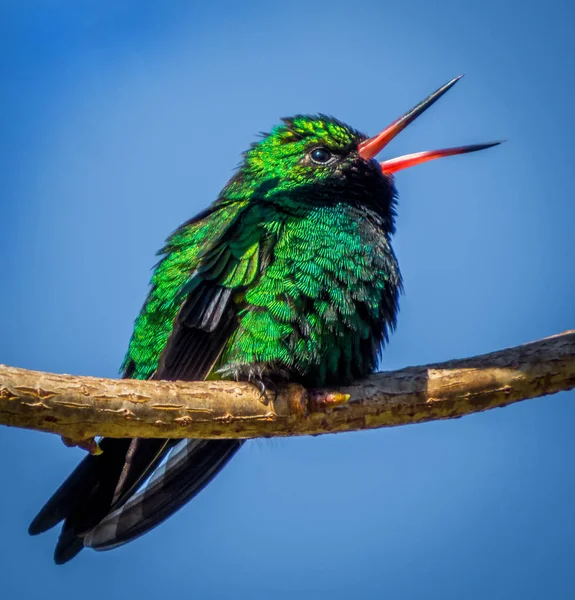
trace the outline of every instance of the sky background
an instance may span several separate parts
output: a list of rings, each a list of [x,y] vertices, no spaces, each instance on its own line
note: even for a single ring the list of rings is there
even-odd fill
[[[399,216],[395,247],[405,280],[399,325],[386,351],[382,368],[389,369],[477,354],[527,342],[574,327],[575,264],[573,159],[575,70],[574,8],[566,1],[531,2],[507,1],[251,2],[2,0],[0,4],[0,253],[0,362],[32,369],[115,378],[159,248],[175,227],[214,200],[257,132],[268,130],[283,116],[305,112],[329,113],[361,130],[373,134],[456,74],[467,75],[447,96],[393,142],[386,157],[419,150],[506,138],[507,144],[482,153],[438,161],[398,174]],[[566,393],[456,420],[351,434],[249,443],[200,496],[163,525],[138,541],[108,553],[83,552],[63,568],[51,563],[57,531],[33,539],[26,534],[31,518],[82,456],[52,435],[9,429],[0,430],[0,595],[5,598],[42,599],[97,595],[108,600],[131,598],[320,598],[561,599],[574,598],[575,514],[575,393]]]

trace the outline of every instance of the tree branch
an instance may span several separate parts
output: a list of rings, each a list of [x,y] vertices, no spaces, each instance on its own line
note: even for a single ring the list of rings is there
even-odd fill
[[[0,365],[0,424],[55,433],[77,441],[100,435],[113,437],[228,438],[244,438],[317,434],[367,429],[458,417],[528,399],[575,388],[575,330],[525,345],[471,358],[377,374],[339,390],[306,390],[295,383],[279,388],[274,398],[263,398],[252,384],[225,381],[185,382],[115,380],[44,373]]]

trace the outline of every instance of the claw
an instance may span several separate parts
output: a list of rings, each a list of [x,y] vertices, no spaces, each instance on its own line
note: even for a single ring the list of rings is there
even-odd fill
[[[260,391],[260,399],[264,405],[268,405],[270,398],[270,393],[274,398],[277,394],[277,388],[275,382],[271,379],[267,377],[263,376],[254,377],[249,381]]]
[[[258,390],[260,393],[260,399],[265,404],[267,403],[266,388],[265,384],[263,380],[259,378],[254,378],[250,379],[250,381]]]
[[[274,368],[268,364],[264,363],[247,364],[237,363],[233,363],[225,366],[217,371],[225,378],[231,378],[237,381],[246,381],[254,385],[258,390],[263,404],[267,405],[270,400],[277,396],[277,390],[276,379],[282,380],[288,378],[287,373],[279,369]]]

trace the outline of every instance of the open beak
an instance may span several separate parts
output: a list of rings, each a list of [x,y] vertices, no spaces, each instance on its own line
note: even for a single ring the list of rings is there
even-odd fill
[[[358,146],[359,155],[366,160],[373,158],[394,138],[433,104],[461,79],[462,75],[453,79],[441,87],[405,114],[375,136],[362,142]],[[403,169],[438,158],[478,151],[500,144],[500,141],[438,150],[426,151],[402,156],[384,161],[380,163],[382,170],[385,174],[391,174]]]

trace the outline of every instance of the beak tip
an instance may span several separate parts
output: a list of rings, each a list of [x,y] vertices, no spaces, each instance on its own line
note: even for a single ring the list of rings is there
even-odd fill
[[[444,92],[451,88],[452,87],[463,78],[465,74],[463,73],[455,77],[448,82],[441,88]]]
[[[421,152],[402,156],[381,162],[380,165],[384,174],[388,175],[397,171],[439,158],[469,153],[487,149],[501,144],[504,140],[500,140],[491,142],[451,148]]]
[[[361,142],[358,147],[360,156],[365,159],[370,159],[377,155],[393,138],[437,101],[441,97],[463,77],[463,73],[448,82],[439,88],[429,96],[382,131],[377,135]]]
[[[508,141],[506,140],[508,139],[500,139],[502,140],[497,140],[485,144],[486,148],[493,147],[500,145]]]

